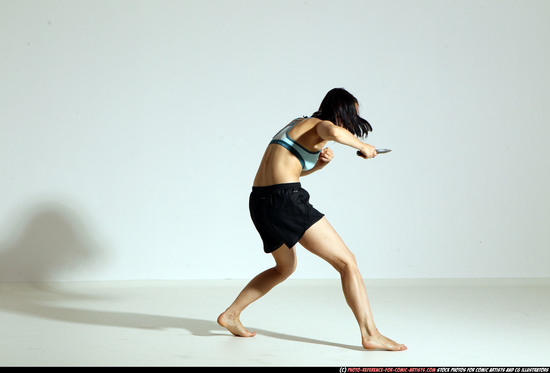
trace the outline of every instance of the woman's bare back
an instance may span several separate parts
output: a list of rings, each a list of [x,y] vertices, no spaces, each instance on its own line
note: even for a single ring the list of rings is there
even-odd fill
[[[283,147],[277,144],[269,144],[265,152],[257,172],[253,185],[256,186],[264,186],[287,183],[298,182],[299,178],[302,173],[302,167],[300,162],[293,154]],[[321,138],[317,133],[316,126],[321,120],[316,118],[304,118],[290,129],[289,136],[295,141],[307,149],[312,152],[318,152],[323,148],[327,141]]]

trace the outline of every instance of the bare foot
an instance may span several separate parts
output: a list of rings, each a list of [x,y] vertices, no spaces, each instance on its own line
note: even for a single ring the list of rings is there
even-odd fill
[[[362,344],[365,349],[382,349],[392,351],[403,351],[407,349],[407,348],[404,344],[400,344],[380,334],[375,334],[377,335],[363,337]]]
[[[233,316],[226,311],[220,315],[217,320],[218,324],[223,327],[227,329],[236,336],[245,337],[252,337],[256,335],[256,332],[251,332],[247,331],[240,321],[238,316]]]

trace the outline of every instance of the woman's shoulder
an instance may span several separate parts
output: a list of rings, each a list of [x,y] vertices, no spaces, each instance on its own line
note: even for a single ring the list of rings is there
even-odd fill
[[[323,121],[323,120],[313,117],[302,117],[300,122],[298,123],[301,124],[313,127],[314,126]]]
[[[313,117],[305,117],[302,122],[299,122],[300,126],[301,127],[309,129],[312,129],[319,125],[330,126],[334,125],[333,123],[327,120],[325,120]]]
[[[318,118],[310,117],[305,117],[292,128],[290,130],[289,135],[294,139],[298,141],[307,147],[309,146],[312,150],[316,143],[321,141],[320,137],[317,133],[317,125],[325,121]]]

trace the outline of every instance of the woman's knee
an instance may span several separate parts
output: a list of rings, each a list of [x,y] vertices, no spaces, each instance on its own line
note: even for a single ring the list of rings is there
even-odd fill
[[[340,274],[344,274],[353,271],[357,271],[358,267],[356,259],[354,254],[350,252],[349,252],[344,256],[340,257],[333,265]]]
[[[295,251],[295,247],[288,249],[285,245],[281,246],[274,255],[276,262],[275,268],[283,280],[289,277],[295,270],[297,266],[297,260]]]
[[[283,263],[278,263],[275,267],[281,277],[284,279],[288,278],[295,270],[297,266],[297,262],[294,258],[294,260],[285,262]]]

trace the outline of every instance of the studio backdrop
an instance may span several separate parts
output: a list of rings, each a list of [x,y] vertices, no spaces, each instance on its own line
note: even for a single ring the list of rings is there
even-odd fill
[[[249,218],[248,198],[256,170],[270,138],[293,118],[314,113],[328,89],[344,87],[359,99],[361,113],[375,128],[366,142],[393,151],[367,161],[356,156],[353,149],[329,142],[336,158],[324,170],[301,180],[315,207],[324,213],[357,258],[365,278],[397,278],[548,277],[550,265],[550,157],[547,150],[550,137],[550,41],[550,2],[543,0],[377,0],[0,0],[0,281],[64,281],[162,279],[247,279],[273,264]],[[298,246],[298,267],[293,278],[337,278],[337,272],[327,264]]]

